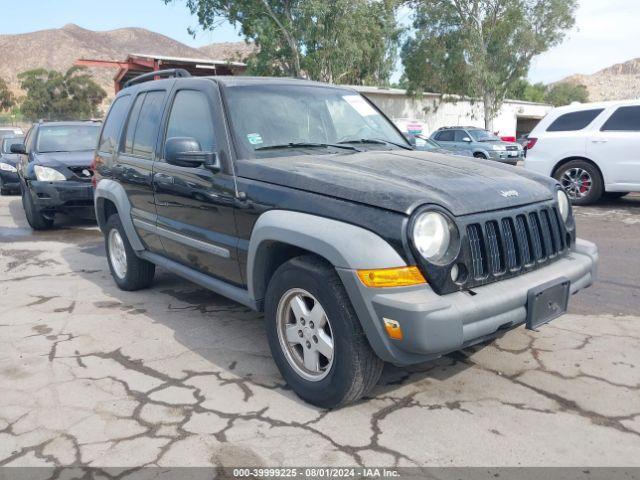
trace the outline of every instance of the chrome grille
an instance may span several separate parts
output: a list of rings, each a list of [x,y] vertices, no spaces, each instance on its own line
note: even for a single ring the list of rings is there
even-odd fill
[[[506,215],[480,223],[472,223],[467,226],[467,237],[470,266],[470,286],[486,283],[495,280],[502,275],[515,275],[549,262],[568,247],[565,228],[555,207],[547,206],[531,211],[520,211],[512,215]]]

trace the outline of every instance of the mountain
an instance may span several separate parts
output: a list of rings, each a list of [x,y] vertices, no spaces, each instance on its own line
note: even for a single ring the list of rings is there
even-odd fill
[[[589,101],[595,101],[616,100],[640,98],[640,58],[636,58],[623,63],[616,64],[601,70],[591,75],[578,74],[570,76],[557,83],[563,82],[586,85],[589,95]]]
[[[222,42],[220,43],[214,43],[201,47],[198,49],[205,57],[218,60],[223,60],[232,62],[236,61],[244,62],[250,54],[254,53],[255,47],[252,45],[245,42]]]
[[[7,80],[13,90],[18,90],[17,73],[36,68],[53,69],[63,71],[72,66],[75,61],[80,58],[108,60],[124,60],[129,53],[138,53],[195,58],[212,58],[208,53],[222,52],[233,57],[234,44],[212,44],[200,49],[192,48],[168,37],[142,28],[124,28],[108,31],[94,31],[85,29],[73,24],[69,24],[59,29],[53,29],[13,35],[0,35],[0,76]],[[109,97],[113,96],[113,78],[117,70],[110,68],[89,68],[96,81],[107,91]],[[220,49],[216,45],[224,45]]]

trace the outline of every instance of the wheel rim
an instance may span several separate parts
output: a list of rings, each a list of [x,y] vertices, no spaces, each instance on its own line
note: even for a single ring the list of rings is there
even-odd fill
[[[315,297],[303,289],[296,288],[288,291],[282,296],[278,305],[276,316],[278,337],[281,348],[289,364],[299,376],[310,381],[320,381],[328,375],[332,367],[334,356],[334,337],[330,322],[323,307]]]
[[[568,169],[564,172],[561,178],[561,183],[568,195],[573,200],[583,198],[587,196],[591,192],[593,184],[593,180],[589,172],[582,168],[578,167]]]
[[[111,229],[108,236],[109,258],[112,267],[115,274],[118,278],[123,279],[126,277],[127,269],[127,265],[126,252],[123,240],[117,229]]]

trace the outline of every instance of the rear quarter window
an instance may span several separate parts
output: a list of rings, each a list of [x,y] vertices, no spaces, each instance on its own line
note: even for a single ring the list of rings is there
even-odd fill
[[[113,154],[118,146],[120,131],[128,110],[129,100],[129,95],[123,95],[123,96],[116,98],[110,109],[103,128],[99,142],[98,151],[105,153]]]
[[[585,110],[563,114],[557,118],[548,126],[546,131],[552,132],[555,131],[574,131],[581,130],[588,126],[604,109],[592,109],[590,110]]]
[[[627,106],[623,107],[620,107],[616,110],[613,113],[603,125],[600,131],[633,131],[637,132],[640,131],[640,106]]]

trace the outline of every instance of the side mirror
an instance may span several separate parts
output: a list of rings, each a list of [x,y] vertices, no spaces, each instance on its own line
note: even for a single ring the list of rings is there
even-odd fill
[[[199,143],[195,138],[187,137],[173,137],[168,139],[165,144],[165,160],[168,164],[190,168],[195,168],[203,166],[208,169],[215,172],[220,170],[219,162],[215,153],[211,152],[203,152]]]
[[[24,144],[20,143],[16,144],[12,144],[10,147],[10,152],[16,154],[26,154],[26,149]]]
[[[472,141],[470,137],[463,137],[462,140],[464,142],[471,143]]]

